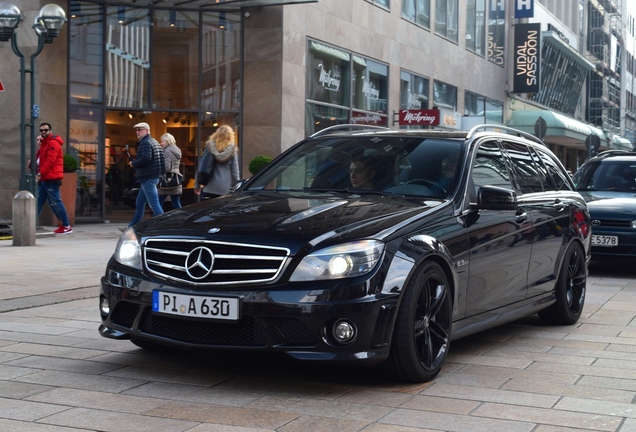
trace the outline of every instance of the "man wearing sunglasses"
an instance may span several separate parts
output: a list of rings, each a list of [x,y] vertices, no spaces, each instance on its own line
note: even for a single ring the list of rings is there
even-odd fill
[[[38,183],[38,217],[43,208],[45,202],[48,202],[56,218],[61,221],[61,225],[54,232],[57,234],[69,234],[73,232],[72,228],[70,225],[67,212],[61,198],[60,191],[63,175],[63,141],[61,137],[52,134],[52,126],[48,123],[41,123],[39,131],[41,139],[40,142],[40,148],[36,154],[38,170],[36,179]]]

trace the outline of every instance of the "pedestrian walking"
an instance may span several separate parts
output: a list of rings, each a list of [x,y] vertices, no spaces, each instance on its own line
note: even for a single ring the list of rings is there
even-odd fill
[[[69,222],[68,215],[60,194],[60,187],[62,183],[64,169],[63,156],[63,139],[58,135],[52,134],[52,127],[50,123],[41,123],[39,130],[41,139],[39,148],[36,154],[37,173],[36,177],[38,188],[37,213],[39,217],[45,204],[47,201],[55,217],[62,222],[60,226],[53,231],[57,234],[69,234],[73,232],[72,228]]]
[[[195,194],[201,194],[202,199],[207,199],[227,194],[232,184],[239,181],[238,147],[236,143],[234,130],[229,125],[222,125],[219,129],[212,134],[206,144],[205,152],[202,158],[196,177]]]
[[[136,156],[134,160],[129,161],[129,166],[135,170],[135,175],[136,179],[140,184],[139,192],[136,200],[136,207],[134,215],[128,226],[132,226],[141,221],[145,211],[146,203],[150,206],[154,216],[158,216],[164,213],[159,202],[157,187],[160,178],[165,168],[164,157],[163,151],[160,145],[150,134],[150,127],[148,123],[143,122],[133,125],[138,139]]]
[[[159,192],[159,201],[162,206],[167,197],[170,196],[171,202],[173,209],[181,208],[180,197],[182,193],[182,176],[179,170],[182,154],[181,150],[176,144],[176,140],[172,134],[168,133],[161,135],[160,144],[164,151],[165,171],[165,178],[170,178],[176,185],[169,184],[164,184],[164,180],[160,182]]]

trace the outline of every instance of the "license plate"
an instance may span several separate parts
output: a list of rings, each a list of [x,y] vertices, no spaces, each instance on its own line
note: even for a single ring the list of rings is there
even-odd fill
[[[618,246],[618,237],[616,236],[593,235],[592,235],[592,246],[605,247],[611,247]]]
[[[198,318],[207,318],[237,321],[239,317],[240,304],[238,298],[234,297],[196,296],[157,291],[153,291],[152,309],[154,312]]]

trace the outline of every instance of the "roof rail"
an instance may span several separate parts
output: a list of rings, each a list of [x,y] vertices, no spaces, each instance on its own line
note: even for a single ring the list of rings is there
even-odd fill
[[[487,130],[497,131],[499,130],[504,131],[509,134],[512,134],[517,136],[522,137],[534,142],[545,146],[542,140],[531,134],[521,131],[517,129],[501,125],[491,124],[485,124],[472,127],[468,133],[468,138],[472,137],[475,134],[480,131],[489,131]]]
[[[348,131],[361,130],[359,131],[368,130],[391,130],[390,128],[379,126],[370,125],[348,124],[341,124],[337,125],[331,126],[310,135],[311,138],[320,136],[324,134],[333,132],[342,131]]]
[[[611,150],[606,150],[599,153],[595,156],[595,157],[599,158],[622,154],[623,155],[632,155],[635,153],[627,150],[609,149]]]

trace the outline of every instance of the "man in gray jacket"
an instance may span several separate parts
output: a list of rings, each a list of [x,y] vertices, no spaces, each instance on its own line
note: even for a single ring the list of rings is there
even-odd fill
[[[157,185],[164,170],[164,156],[163,151],[160,145],[155,139],[150,136],[150,127],[148,123],[143,122],[134,125],[138,140],[136,158],[128,163],[135,171],[135,176],[140,185],[140,189],[136,201],[136,208],[134,216],[128,226],[132,226],[142,220],[147,202],[150,207],[154,216],[158,216],[164,213],[159,201]]]

